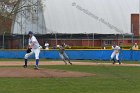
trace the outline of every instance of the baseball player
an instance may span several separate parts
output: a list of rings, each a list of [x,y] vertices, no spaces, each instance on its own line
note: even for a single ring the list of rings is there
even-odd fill
[[[136,42],[132,48],[132,50],[138,50],[139,48],[138,44]]]
[[[48,50],[49,50],[49,44],[46,40],[44,47],[45,45],[45,49]]]
[[[113,52],[111,55],[111,60],[113,60],[113,64],[117,63],[116,62],[116,61],[117,60],[120,65],[121,63],[119,59],[119,57],[120,47],[115,44],[112,46]],[[116,60],[114,59],[115,55],[116,57]]]
[[[64,46],[65,47],[62,43],[62,45],[58,45],[59,50],[59,54],[62,60],[64,61],[65,65],[67,65],[66,59],[71,66],[73,64],[71,63],[69,58],[65,52]]]
[[[22,67],[27,68],[28,58],[30,56],[33,54],[35,54],[36,63],[34,69],[38,69],[39,60],[40,46],[36,38],[33,34],[33,32],[29,31],[28,36],[29,34],[29,38],[28,45],[29,43],[28,48],[27,53],[26,53],[24,58],[25,60],[25,65]]]

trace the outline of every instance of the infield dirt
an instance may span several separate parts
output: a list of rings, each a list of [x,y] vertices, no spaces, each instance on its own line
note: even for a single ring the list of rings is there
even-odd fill
[[[20,61],[12,62],[4,61],[2,62],[1,60],[0,64],[1,68],[0,69],[1,73],[0,71],[0,77],[19,77],[34,78],[34,77],[41,78],[57,78],[72,77],[84,77],[95,76],[95,74],[82,72],[67,71],[54,69],[50,69],[40,68],[39,70],[35,70],[32,68],[24,68],[22,67],[24,63],[25,62],[18,62]],[[140,64],[120,64],[122,65],[117,64],[113,65],[112,63],[104,63],[82,62],[73,62],[73,65],[85,65],[96,66],[100,65],[107,66],[140,66]],[[39,65],[65,65],[62,61],[57,62],[53,61],[49,62],[40,62]],[[30,61],[28,65],[33,65],[35,64],[34,61]],[[14,67],[14,66],[18,66],[19,67]],[[67,66],[72,66],[70,65],[69,65]]]

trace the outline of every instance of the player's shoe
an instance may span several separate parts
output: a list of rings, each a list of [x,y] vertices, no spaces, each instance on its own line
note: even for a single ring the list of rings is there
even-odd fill
[[[39,68],[36,64],[34,67],[35,70],[39,70]]]
[[[116,62],[113,62],[114,65]]]
[[[72,65],[71,61],[70,63],[69,61],[70,65]]]
[[[27,68],[27,65],[23,65],[24,68]]]

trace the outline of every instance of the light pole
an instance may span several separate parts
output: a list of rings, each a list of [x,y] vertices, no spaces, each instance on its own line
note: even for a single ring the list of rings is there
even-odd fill
[[[55,33],[55,35],[56,45],[56,47],[58,43],[57,42],[57,33]]]
[[[22,46],[23,44],[22,48],[24,49],[24,45],[25,39],[24,41],[25,38],[23,33],[23,42]]]
[[[125,34],[122,32],[120,32],[122,36],[123,41],[122,42],[122,46],[124,46],[124,42]]]
[[[3,50],[5,47],[5,31],[3,34]]]
[[[94,32],[93,35],[93,43],[92,41],[93,44],[93,48],[94,46]]]

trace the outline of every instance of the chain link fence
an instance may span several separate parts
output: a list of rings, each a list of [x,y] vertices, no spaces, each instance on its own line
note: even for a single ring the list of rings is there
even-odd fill
[[[116,35],[112,34],[108,34],[104,35],[100,34],[62,34],[53,33],[44,35],[39,34],[35,34],[35,35],[39,42],[43,48],[46,41],[49,43],[50,47],[53,47],[59,44],[65,43],[66,44],[70,46],[80,46],[85,47],[103,47],[110,46],[115,43],[119,45],[121,44],[123,46],[132,46],[136,41],[139,45],[140,43],[140,38],[139,36],[135,36],[135,37],[131,35],[123,35],[123,36],[119,34]],[[13,35],[4,33],[3,35],[0,35],[0,48],[3,49],[25,49],[28,44],[28,35],[19,35],[15,34]]]

